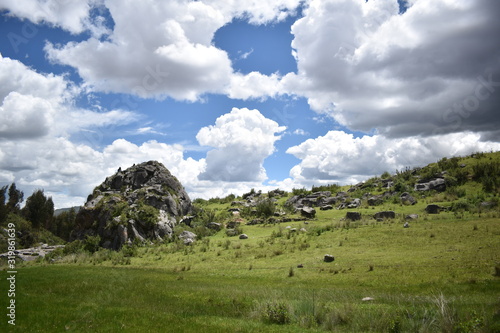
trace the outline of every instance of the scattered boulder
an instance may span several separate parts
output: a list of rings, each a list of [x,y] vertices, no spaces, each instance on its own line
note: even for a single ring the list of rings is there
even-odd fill
[[[234,229],[242,223],[238,221],[231,221],[226,223],[226,228],[229,229]]]
[[[183,240],[183,242],[185,245],[189,245],[193,243],[196,239],[197,235],[190,231],[186,231],[185,229],[179,236],[178,235],[179,239]]]
[[[368,206],[377,206],[382,204],[383,203],[383,199],[382,196],[373,196],[367,199]]]
[[[314,208],[305,206],[307,207],[302,207],[300,210],[301,215],[307,218],[314,218],[316,214],[316,210]]]
[[[347,205],[347,208],[358,208],[361,204],[361,200],[358,198],[354,198],[351,202],[351,203]]]
[[[326,262],[333,262],[335,259],[333,255],[327,254],[325,255],[324,256],[323,261]]]
[[[374,214],[374,218],[378,220],[379,219],[393,219],[397,216],[396,215],[394,211],[382,211]]]
[[[405,192],[401,194],[400,198],[403,204],[408,205],[413,205],[417,203],[417,200],[407,192]]]
[[[370,297],[365,297],[361,300],[364,302],[367,302],[374,301],[374,298]]]
[[[333,208],[333,206],[331,205],[324,205],[320,207],[320,210],[332,210]]]
[[[213,222],[211,222],[207,224],[207,228],[218,231],[222,229],[222,227],[221,223]]]
[[[406,215],[405,219],[408,220],[414,220],[418,219],[419,215],[418,217],[418,214],[408,214],[410,215]]]
[[[240,234],[239,237],[239,239],[248,239],[248,235],[246,234]]]
[[[403,226],[405,228],[409,228],[409,223],[407,222],[405,222]]]
[[[354,221],[361,220],[361,213],[357,212],[354,212],[350,211],[352,212],[347,212],[345,218],[348,220]]]
[[[417,191],[425,191],[434,190],[442,192],[442,191],[446,190],[446,186],[444,178],[436,178],[432,180],[427,182],[417,183],[414,188]]]
[[[297,264],[297,268],[304,268],[304,265],[303,264],[299,264],[298,266]]]
[[[439,214],[442,209],[443,208],[438,205],[434,204],[429,204],[425,209],[425,211],[429,214]]]

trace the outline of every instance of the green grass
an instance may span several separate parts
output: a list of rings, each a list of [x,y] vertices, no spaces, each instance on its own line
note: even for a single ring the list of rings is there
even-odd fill
[[[300,222],[277,225],[242,226],[250,237],[248,241],[226,236],[222,231],[189,247],[174,243],[141,248],[128,265],[116,265],[117,261],[108,260],[96,265],[93,260],[99,253],[65,259],[77,263],[34,264],[18,268],[16,331],[44,332],[67,331],[85,331],[112,332],[120,330],[135,332],[165,331],[171,332],[395,332],[497,332],[500,328],[500,277],[493,276],[500,261],[500,222],[497,217],[478,217],[471,214],[458,219],[451,213],[422,217],[405,230],[400,219],[377,222],[367,219],[348,225],[338,220],[340,211],[328,211],[306,225]],[[306,233],[292,233],[284,228],[288,225],[295,228],[306,227]],[[321,261],[325,254],[332,254],[337,258],[332,264]],[[269,316],[276,309],[284,310],[286,317]],[[285,324],[274,323],[268,318],[288,318]],[[363,302],[363,297],[373,297],[375,301]],[[1,282],[3,296],[6,284]],[[2,296],[2,309],[7,305]],[[0,281],[5,281],[4,271]]]

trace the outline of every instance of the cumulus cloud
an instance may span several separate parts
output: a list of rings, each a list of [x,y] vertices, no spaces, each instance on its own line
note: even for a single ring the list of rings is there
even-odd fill
[[[107,40],[103,41],[96,37],[78,43],[74,42],[59,46],[48,43],[45,49],[50,61],[75,67],[87,86],[98,91],[129,93],[145,98],[153,97],[159,99],[170,97],[180,100],[196,101],[202,95],[208,93],[225,93],[232,84],[238,84],[245,80],[249,85],[257,79],[254,75],[246,79],[239,75],[234,79],[232,65],[226,52],[215,47],[212,42],[215,32],[236,17],[245,17],[252,23],[263,23],[283,19],[292,13],[299,4],[300,0],[277,0],[260,3],[250,1],[246,4],[239,1],[193,1],[179,0],[166,2],[155,0],[137,2],[108,0],[105,3],[115,24]],[[239,88],[234,93],[236,97],[244,96],[251,97],[263,95],[263,91],[253,92],[247,90],[256,87],[252,84],[251,88]]]
[[[101,151],[96,150],[84,144],[75,144],[65,138],[46,137],[40,140],[30,141],[24,140],[16,143],[8,142],[0,142],[0,168],[4,177],[0,178],[1,183],[14,181],[23,188],[26,193],[31,193],[34,189],[43,187],[48,195],[53,195],[56,207],[64,207],[83,204],[88,194],[108,176],[114,173],[120,167],[124,168],[150,160],[157,160],[164,164],[189,189],[197,184],[193,176],[199,174],[203,167],[204,160],[196,161],[190,158],[185,159],[183,155],[183,148],[178,145],[169,145],[151,140],[140,145],[136,145],[123,139],[116,140]],[[3,173],[9,170],[9,174]]]
[[[103,112],[97,112],[74,107],[74,100],[78,94],[78,90],[63,77],[50,74],[41,74],[27,67],[19,61],[4,57],[0,56],[0,139],[36,139],[50,134],[54,136],[66,136],[89,127],[126,124],[137,120],[138,116],[132,112],[120,110],[114,110]]]
[[[279,133],[283,132],[286,128],[278,125],[275,121],[266,118],[257,110],[253,110],[233,108],[231,112],[217,118],[215,125],[204,127],[199,131],[196,137],[201,145],[217,148],[208,152],[206,158],[206,170],[198,176],[200,180],[226,181],[230,182],[243,181],[264,181],[267,177],[262,162],[275,151],[274,142],[280,139]]]
[[[62,28],[74,34],[82,33],[88,27],[87,22],[92,3],[96,3],[96,0],[47,0],[43,1],[37,0],[27,0],[23,1],[11,0],[5,0],[0,3],[0,10],[7,10],[9,15],[19,17],[23,19],[27,19],[34,23],[45,23]]]
[[[319,112],[328,113],[337,121],[348,128],[367,132],[374,129],[389,136],[428,135],[468,130],[477,131],[492,131],[499,127],[500,121],[496,111],[500,105],[500,46],[498,39],[500,6],[494,1],[439,1],[425,0],[411,1],[406,12],[400,15],[397,0],[382,1],[311,0],[303,18],[296,21],[292,27],[294,54],[298,63],[298,74],[290,73],[282,79],[283,90],[307,97],[312,108]]]
[[[462,156],[479,151],[500,150],[500,143],[492,142],[482,142],[480,135],[471,132],[463,133],[457,133],[426,137],[388,138],[382,135],[356,137],[342,131],[330,131],[326,135],[313,139],[308,139],[299,145],[288,148],[287,152],[302,160],[299,164],[292,168],[290,175],[295,182],[309,185],[320,182],[338,182],[344,184],[353,184],[373,176],[379,175],[386,171],[393,173],[397,170],[402,170],[407,167],[423,166],[440,159],[443,157]]]

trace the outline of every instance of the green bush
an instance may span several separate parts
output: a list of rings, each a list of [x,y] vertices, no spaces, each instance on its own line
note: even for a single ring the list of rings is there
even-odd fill
[[[75,240],[75,241],[69,243],[64,247],[63,252],[64,255],[75,254],[80,253],[84,251],[84,245],[83,241],[79,240]]]
[[[87,235],[83,243],[83,249],[88,252],[93,253],[99,250],[99,246],[101,239],[99,235],[92,236],[88,235]]]
[[[272,199],[265,199],[258,202],[255,208],[256,210],[256,215],[259,217],[264,218],[268,218],[274,215],[274,214],[276,210],[276,206]]]
[[[284,302],[274,302],[272,303],[268,303],[265,308],[263,316],[266,322],[274,324],[279,324],[281,325],[290,323],[291,320],[289,310],[287,306]]]

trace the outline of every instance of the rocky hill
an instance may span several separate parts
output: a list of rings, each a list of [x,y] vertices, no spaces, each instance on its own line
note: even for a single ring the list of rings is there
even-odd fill
[[[136,240],[142,242],[146,240],[161,240],[171,237],[173,232],[173,227],[192,211],[191,200],[181,184],[160,162],[150,161],[129,168],[123,171],[119,169],[113,176],[109,177],[100,185],[96,187],[76,217],[75,228],[72,234],[72,239],[84,239],[88,236],[100,236],[100,246],[106,248],[117,249]]]

